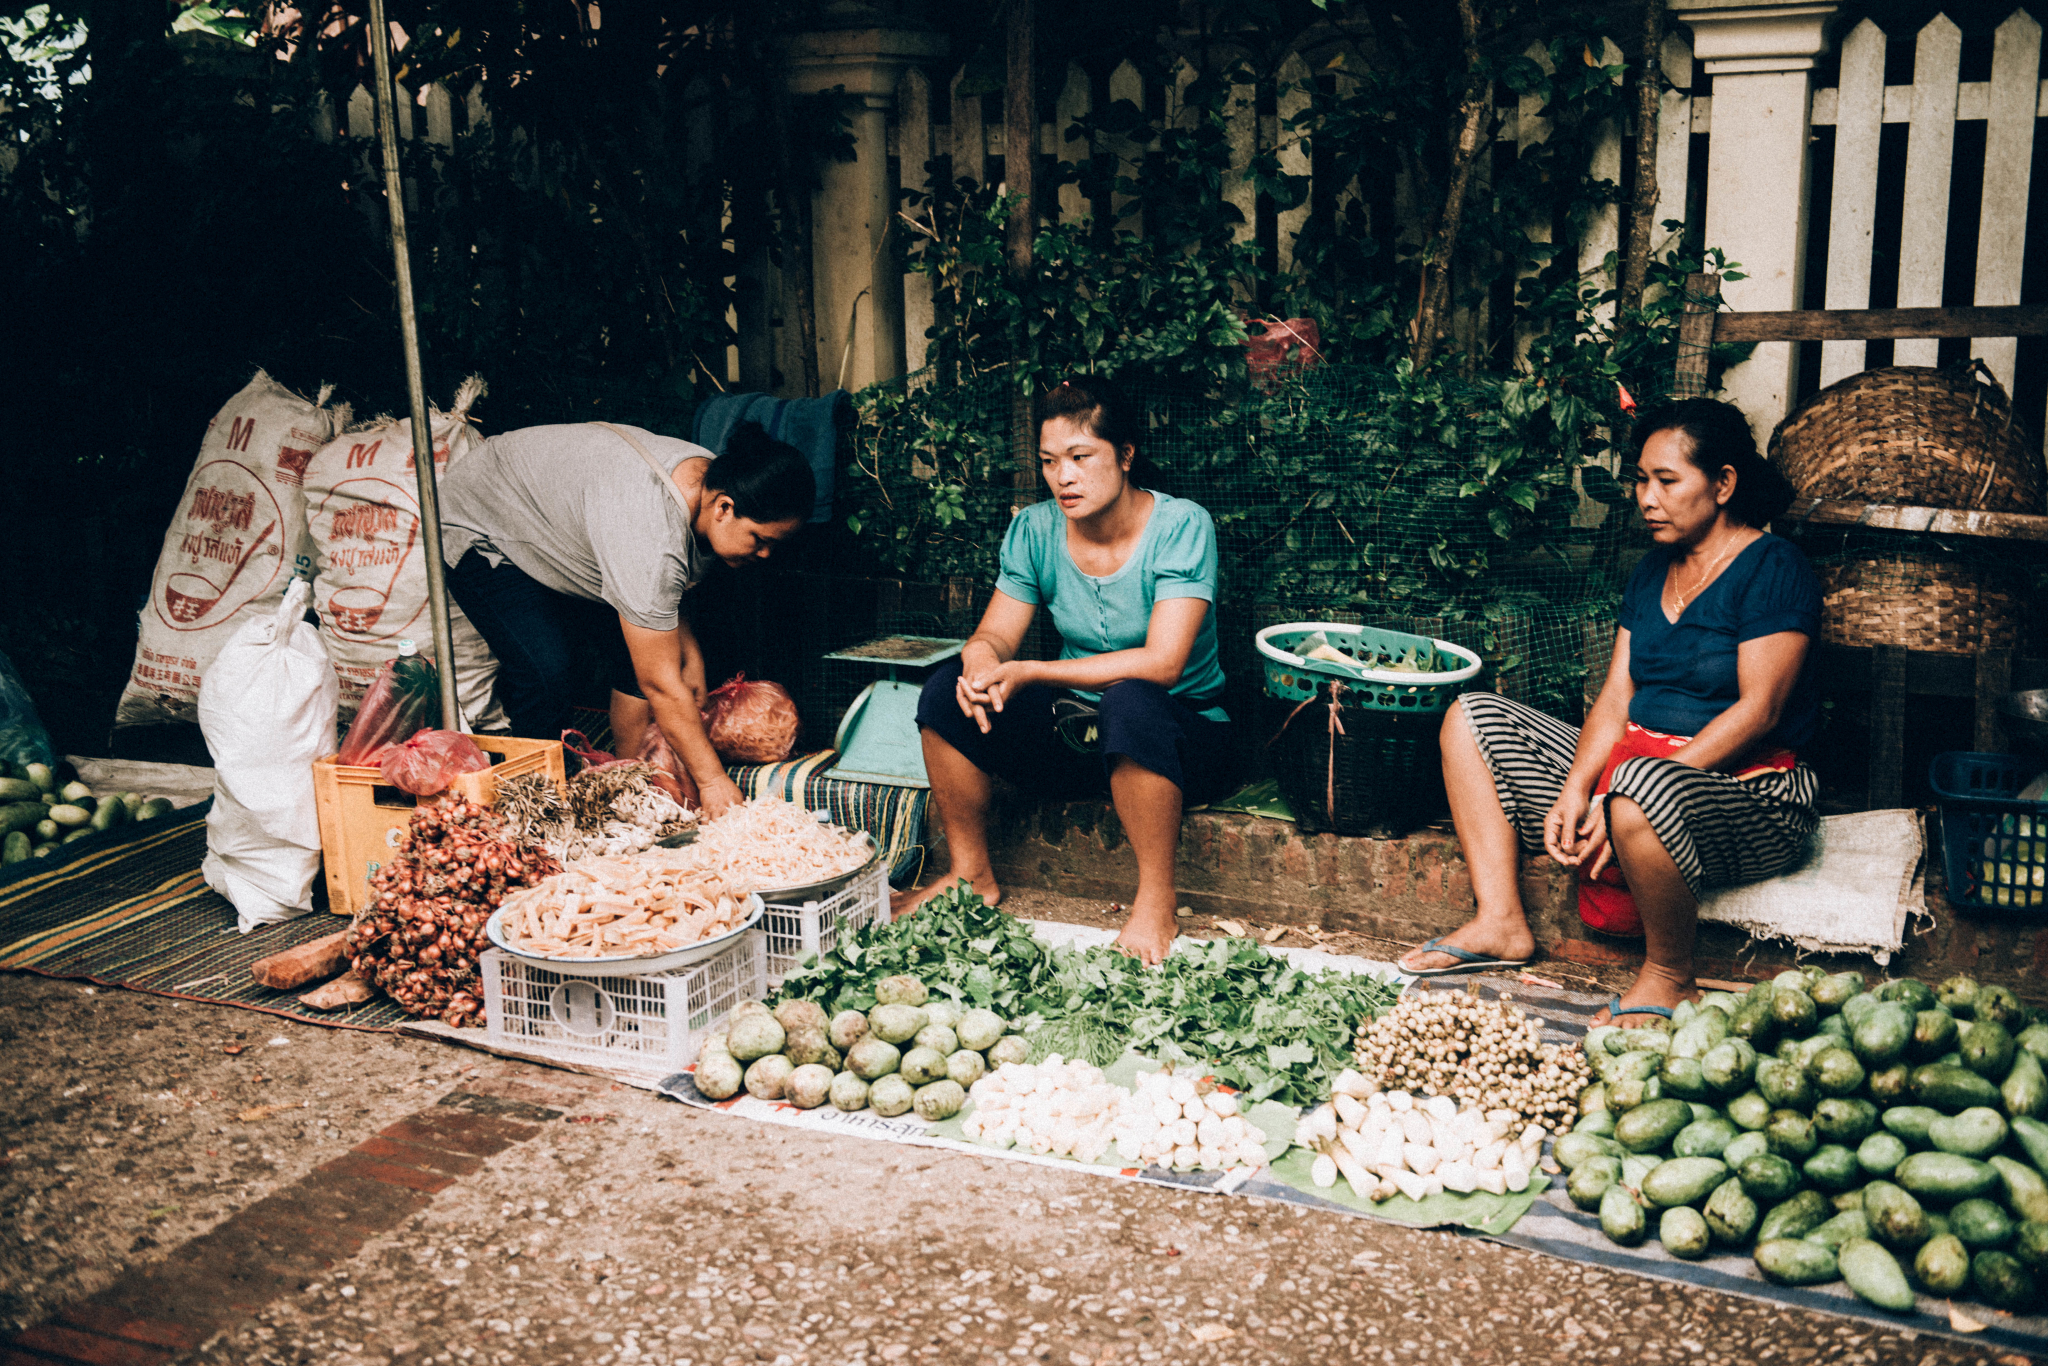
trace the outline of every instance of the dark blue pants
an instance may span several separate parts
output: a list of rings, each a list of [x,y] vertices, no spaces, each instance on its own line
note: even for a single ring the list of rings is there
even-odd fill
[[[474,548],[446,572],[447,589],[500,661],[495,691],[516,736],[552,740],[572,726],[572,707],[590,698],[601,684],[636,697],[640,693],[616,614],[609,606],[561,594],[537,582],[506,559],[494,567]]]
[[[1232,782],[1230,723],[1209,719],[1156,683],[1128,679],[1105,688],[1099,701],[1101,754],[1079,754],[1054,731],[1053,704],[1067,692],[1037,684],[1012,693],[1001,713],[990,713],[991,731],[985,735],[959,708],[955,687],[963,666],[957,658],[938,668],[923,686],[917,717],[919,726],[939,736],[981,770],[1003,778],[1031,794],[1054,799],[1074,799],[1107,791],[1109,767],[1119,754],[1180,786],[1185,806],[1197,806],[1226,794]]]

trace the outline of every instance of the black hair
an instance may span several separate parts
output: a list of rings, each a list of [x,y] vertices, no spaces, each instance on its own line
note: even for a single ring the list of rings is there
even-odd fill
[[[758,422],[740,422],[732,430],[719,457],[712,461],[704,482],[707,489],[731,498],[736,516],[766,525],[791,520],[805,521],[812,515],[817,496],[815,475],[803,454],[791,444],[770,438]]]
[[[1139,443],[1144,429],[1144,414],[1119,385],[1109,379],[1091,375],[1075,375],[1064,380],[1039,399],[1037,406],[1037,426],[1057,418],[1069,418],[1120,452],[1128,444],[1135,452],[1126,477],[1134,485],[1145,489],[1154,486],[1157,471]]]
[[[1760,455],[1748,419],[1733,404],[1706,398],[1693,398],[1664,403],[1646,410],[1637,418],[1632,438],[1638,462],[1648,440],[1660,431],[1678,431],[1688,439],[1687,459],[1714,481],[1723,469],[1734,470],[1736,485],[1725,507],[1730,515],[1746,525],[1759,528],[1783,514],[1795,498],[1795,490],[1783,474]]]

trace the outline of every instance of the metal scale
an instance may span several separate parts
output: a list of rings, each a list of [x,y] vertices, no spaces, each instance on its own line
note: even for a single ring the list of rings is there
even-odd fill
[[[848,708],[834,736],[839,759],[824,777],[906,787],[929,787],[915,715],[923,683],[898,680],[897,669],[928,669],[958,654],[966,642],[962,639],[896,634],[877,638],[824,655],[824,659],[884,666],[886,676],[865,688]]]

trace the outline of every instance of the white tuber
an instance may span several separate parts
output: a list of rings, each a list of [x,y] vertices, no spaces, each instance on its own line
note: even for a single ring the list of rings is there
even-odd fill
[[[1338,1169],[1333,1159],[1325,1153],[1315,1158],[1311,1166],[1311,1181],[1319,1188],[1329,1188],[1335,1184],[1338,1174]]]

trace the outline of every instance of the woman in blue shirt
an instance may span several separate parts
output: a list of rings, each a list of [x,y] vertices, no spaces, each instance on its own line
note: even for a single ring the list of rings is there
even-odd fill
[[[1607,1019],[1637,1025],[1697,995],[1691,962],[1699,896],[1709,889],[1770,878],[1799,865],[1817,823],[1815,774],[1795,754],[1815,734],[1820,712],[1808,655],[1820,624],[1821,589],[1798,548],[1760,529],[1789,506],[1792,488],[1758,453],[1746,418],[1729,404],[1694,398],[1644,414],[1637,424],[1637,501],[1656,547],[1639,565],[1625,590],[1612,666],[1582,731],[1494,694],[1468,694],[1447,716],[1442,731],[1443,765],[1456,828],[1471,871],[1479,911],[1471,923],[1406,955],[1403,968],[1428,975],[1524,964],[1535,951],[1517,886],[1520,847],[1539,848],[1580,874],[1580,916],[1598,929],[1644,936],[1647,963],[1634,984],[1607,1008]]]
[[[993,774],[1039,797],[1074,798],[1107,788],[1136,859],[1139,883],[1118,945],[1151,964],[1163,959],[1175,934],[1174,860],[1183,807],[1220,796],[1229,781],[1230,720],[1219,704],[1223,683],[1214,617],[1218,567],[1214,522],[1200,505],[1151,489],[1137,450],[1142,417],[1116,386],[1100,378],[1078,377],[1060,384],[1039,404],[1040,468],[1053,497],[1018,512],[1005,537],[994,599],[959,657],[925,684],[918,715],[927,770],[948,842],[951,866],[945,878],[901,899],[899,916],[963,877],[991,904],[1001,900],[985,837]],[[1039,606],[1048,608],[1063,643],[1057,661],[1018,659],[1026,632]]]

